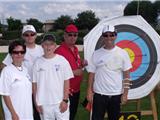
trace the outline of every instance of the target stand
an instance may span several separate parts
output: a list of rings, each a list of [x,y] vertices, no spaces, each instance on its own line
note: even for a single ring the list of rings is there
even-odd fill
[[[154,91],[152,91],[149,95],[151,107],[151,110],[149,110],[141,111],[141,115],[153,115],[154,120],[158,120],[157,110],[156,105],[156,101]],[[140,110],[140,98],[138,101],[137,107],[138,109],[136,110]]]
[[[141,114],[141,116],[153,116],[153,120],[158,120],[157,107],[156,106],[155,91],[154,90],[146,97],[149,97],[150,105],[150,109],[145,110],[141,110],[141,99],[131,100],[128,101],[128,103],[131,103],[136,102],[136,111],[122,111],[122,113],[127,113],[125,114],[130,113],[134,113],[131,115],[134,115],[135,119],[136,117],[137,116],[133,114],[135,113],[136,112],[140,112]],[[126,120],[124,119],[120,116],[119,120]],[[105,118],[107,118],[107,112],[105,115]],[[140,120],[138,118],[135,120]],[[122,104],[121,107],[123,106]],[[126,105],[125,103],[124,105]],[[127,120],[129,120],[128,118]]]
[[[152,115],[153,116],[153,120],[158,120],[157,107],[156,106],[155,91],[154,90],[146,97],[149,97],[150,105],[150,109],[145,110],[141,110],[141,99],[133,100],[128,101],[131,102],[136,102],[136,112],[140,112],[141,114],[141,116],[151,116]]]

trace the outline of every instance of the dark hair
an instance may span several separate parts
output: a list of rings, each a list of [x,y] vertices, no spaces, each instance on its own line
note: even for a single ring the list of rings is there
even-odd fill
[[[9,51],[9,54],[12,54],[13,50],[18,46],[22,46],[26,54],[26,46],[23,42],[19,41],[12,41],[14,42],[10,43],[8,51]]]
[[[47,34],[43,36],[42,43],[46,41],[51,41],[56,42],[56,39],[54,35],[52,34]]]

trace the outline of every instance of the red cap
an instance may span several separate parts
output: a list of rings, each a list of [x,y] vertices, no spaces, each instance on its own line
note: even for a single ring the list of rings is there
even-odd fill
[[[67,26],[66,25],[65,32],[78,32],[78,29],[75,25],[71,24]]]

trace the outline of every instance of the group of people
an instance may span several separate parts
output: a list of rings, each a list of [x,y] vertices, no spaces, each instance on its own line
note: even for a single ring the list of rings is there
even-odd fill
[[[24,25],[22,32],[22,37],[25,42],[17,41],[12,42],[9,46],[9,52],[3,62],[3,68],[0,77],[0,94],[2,97],[2,101],[5,119],[6,120],[75,120],[75,114],[76,116],[80,95],[80,85],[83,78],[83,72],[85,66],[89,74],[88,80],[87,97],[88,101],[92,104],[92,113],[91,120],[103,120],[107,111],[109,120],[118,120],[118,116],[120,111],[120,102],[127,102],[127,97],[129,86],[128,82],[130,79],[129,71],[132,66],[127,52],[114,44],[117,34],[115,27],[111,25],[105,25],[102,31],[102,37],[104,42],[104,46],[94,52],[90,62],[81,59],[77,48],[75,44],[78,37],[78,28],[72,24],[66,26],[64,32],[62,44],[58,47],[56,45],[56,37],[52,34],[46,34],[44,35],[40,45],[35,44],[35,40],[37,35],[35,28],[31,25]]]

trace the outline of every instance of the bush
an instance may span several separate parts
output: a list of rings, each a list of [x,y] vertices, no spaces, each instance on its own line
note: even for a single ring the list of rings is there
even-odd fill
[[[21,31],[5,31],[3,32],[2,33],[3,39],[8,40],[17,39],[21,37]]]
[[[85,34],[86,36],[89,31],[87,30],[81,30],[80,29],[79,33],[78,37],[79,36],[76,43],[78,45],[83,45],[83,39],[85,36]]]
[[[3,37],[4,40],[0,42],[2,43],[0,45],[8,45],[11,41],[19,39],[21,39],[21,31],[6,31],[2,33]],[[51,34],[55,35],[56,39],[56,42],[58,45],[61,44],[62,40],[63,42],[63,37],[64,31],[62,30],[58,30],[53,32],[50,32],[52,31],[42,34],[41,36],[37,36],[36,41],[37,44],[41,44],[41,40],[42,40],[44,34]],[[81,30],[80,29],[79,34],[76,44],[81,45],[83,44],[83,39],[85,35],[90,31],[86,30]]]

